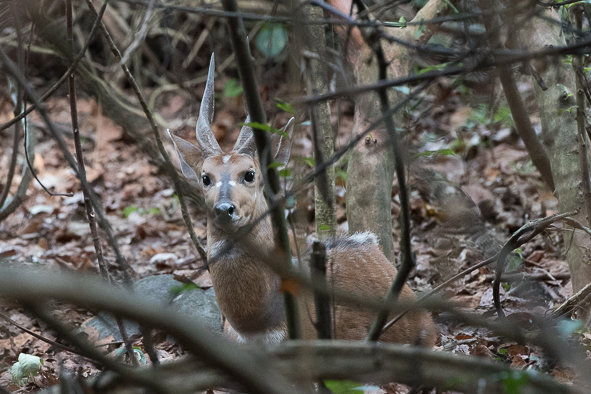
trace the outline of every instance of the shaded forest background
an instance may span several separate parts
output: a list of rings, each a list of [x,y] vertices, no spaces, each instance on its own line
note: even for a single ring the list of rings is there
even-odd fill
[[[107,234],[98,230],[106,267],[115,282],[124,283],[127,271],[133,282],[157,275],[173,275],[175,292],[206,291],[212,285],[202,257],[187,233],[177,192],[153,136],[151,127],[120,63],[125,63],[142,93],[176,168],[179,164],[165,129],[195,143],[195,127],[211,54],[216,53],[216,113],[211,128],[224,151],[232,148],[245,117],[243,93],[228,33],[227,17],[218,2],[167,2],[168,8],[155,1],[111,1],[101,19],[124,59],[115,59],[100,29],[89,39],[102,2],[95,1],[93,14],[85,1],[73,1],[73,55],[89,44],[76,69],[78,124],[88,183],[96,192],[129,270],[123,271]],[[413,42],[407,67],[399,78],[417,78],[390,91],[408,99],[396,117],[406,167],[412,248],[416,265],[406,281],[418,293],[428,292],[460,272],[497,255],[513,234],[530,221],[565,212],[544,175],[531,159],[499,79],[499,69],[484,51],[488,38],[478,3],[441,1],[446,11],[437,15],[436,25],[419,20],[417,37],[431,29],[427,43]],[[556,221],[543,228],[539,236],[517,248],[509,257],[500,290],[502,305],[510,320],[496,322],[492,284],[496,271],[485,265],[446,285],[434,302],[437,327],[441,336],[435,352],[473,356],[502,369],[478,370],[485,381],[500,385],[509,393],[540,389],[584,392],[587,383],[589,337],[584,304],[578,320],[554,320],[549,314],[585,285],[573,287],[567,259],[573,230]],[[69,166],[51,128],[62,134],[70,152],[75,153],[68,86],[66,82],[43,102],[52,126],[35,110],[28,118],[27,128],[3,127],[0,133],[0,190],[8,190],[3,207],[0,203],[0,266],[33,272],[100,273],[79,179]],[[289,171],[281,174],[283,188],[298,191],[286,201],[293,248],[317,237],[314,187],[304,176],[316,168],[311,117],[316,101],[308,79],[314,53],[309,51],[290,20],[293,5],[276,2],[240,1],[264,108],[270,125],[281,128],[292,115],[297,119]],[[77,381],[74,377],[97,378],[107,370],[124,377],[128,370],[98,362],[47,318],[46,311],[108,357],[124,363],[125,346],[116,326],[98,329],[93,325],[100,307],[88,300],[79,305],[64,295],[39,310],[34,292],[0,299],[0,388],[19,393]],[[64,1],[8,1],[0,5],[0,43],[2,50],[19,68],[30,87],[40,95],[53,87],[69,67]],[[335,152],[345,148],[351,139],[357,102],[355,69],[347,62],[345,46],[339,34],[339,16],[313,2],[298,5],[323,9],[327,69],[328,93],[340,92],[328,101]],[[129,343],[136,348],[140,364],[176,362],[174,371],[160,381],[174,393],[223,386],[221,382],[244,383],[217,361],[215,379],[189,379],[191,368],[199,371],[198,352],[162,330],[144,331],[130,329]],[[535,91],[545,82],[535,77],[559,63],[571,68],[579,53],[585,74],[589,47],[582,46],[539,63],[527,60],[509,62],[509,69],[534,132],[541,137],[543,124]],[[379,27],[403,31],[427,2],[366,2]],[[557,11],[542,4],[553,20],[540,19],[556,27],[570,45],[586,39],[587,13],[562,7]],[[348,155],[344,154],[335,164],[336,233],[350,232],[347,210]],[[2,59],[4,76],[0,78],[0,125],[14,119],[18,83]],[[206,245],[206,225],[202,202],[196,186],[183,179],[178,182],[187,198],[196,238]],[[401,239],[399,182],[393,181],[390,203],[394,256],[399,256]],[[15,380],[13,367],[22,353],[44,359],[38,375]],[[462,375],[440,359],[431,383]],[[408,392],[408,386],[393,383],[355,390],[391,393]],[[572,124],[580,104],[565,101],[563,108],[556,107],[555,117],[569,117]],[[25,132],[34,142],[29,159],[37,179],[32,179],[23,149]],[[570,101],[584,95],[589,87],[561,86]],[[149,386],[151,380],[140,373],[133,375],[137,386]],[[512,43],[511,28],[500,32],[502,42]],[[536,381],[532,370],[547,373],[552,379]],[[469,384],[450,387],[468,391],[479,382],[473,378]],[[17,198],[22,200],[10,213],[2,210]],[[13,179],[7,184],[13,156],[16,161]],[[109,390],[124,386],[115,376]],[[328,388],[335,393],[346,392],[336,383]],[[363,381],[363,374],[350,373],[353,381]],[[461,60],[454,56],[462,50],[469,54]],[[12,148],[16,129],[18,156]],[[503,17],[510,13],[510,6],[504,6]],[[398,380],[412,386],[412,378]],[[558,351],[547,344],[555,339]],[[380,134],[369,132],[370,141]],[[412,355],[397,356],[412,361]]]

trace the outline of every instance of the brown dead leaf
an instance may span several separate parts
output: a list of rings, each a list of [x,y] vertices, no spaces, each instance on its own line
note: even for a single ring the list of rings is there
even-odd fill
[[[573,369],[565,367],[556,367],[551,373],[551,374],[555,379],[556,381],[560,383],[567,384],[572,383],[575,377],[575,373]]]
[[[299,281],[291,279],[282,279],[281,283],[280,292],[285,293],[283,292],[288,292],[292,294],[298,296],[301,292],[301,285]]]
[[[141,250],[140,255],[144,257],[148,260],[154,256],[155,255],[160,253],[164,253],[165,251],[162,247],[154,248],[153,246],[149,246],[142,251]]]
[[[522,345],[516,344],[514,344],[503,348],[507,350],[507,354],[512,357],[517,356],[529,356],[530,352],[529,348],[526,347]]]
[[[210,273],[208,271],[204,271],[194,282],[199,286],[203,288],[206,288],[213,287],[213,285]]]
[[[487,358],[492,359],[495,357],[494,353],[486,346],[483,344],[477,343],[470,351],[470,355]]]

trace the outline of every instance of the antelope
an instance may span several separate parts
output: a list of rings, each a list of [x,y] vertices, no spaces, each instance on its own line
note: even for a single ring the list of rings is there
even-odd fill
[[[225,327],[226,334],[244,343],[278,343],[287,338],[280,277],[272,271],[260,256],[272,256],[275,249],[273,228],[268,216],[258,222],[252,230],[238,240],[233,236],[241,229],[255,221],[269,209],[263,191],[264,184],[248,115],[232,152],[222,152],[210,127],[214,113],[214,58],[212,54],[207,81],[196,126],[197,146],[169,133],[179,158],[181,171],[185,177],[197,181],[204,194],[207,213],[207,257],[217,259],[210,267],[211,277],[219,306],[229,325]],[[337,238],[326,244],[327,261],[331,262],[326,281],[337,288],[350,291],[361,297],[384,297],[398,272],[378,247],[377,237],[371,233],[359,233]],[[435,328],[429,313],[422,311],[407,314],[381,336],[383,341],[433,346],[435,341]],[[333,306],[335,339],[363,340],[376,316],[375,312],[336,302]],[[286,165],[289,159],[294,122],[293,117],[283,129],[283,136],[274,133],[270,142],[275,161]],[[315,339],[315,330],[308,311],[314,308],[311,297],[303,297],[300,310],[304,339]],[[399,298],[404,301],[415,300],[414,292],[406,284]]]

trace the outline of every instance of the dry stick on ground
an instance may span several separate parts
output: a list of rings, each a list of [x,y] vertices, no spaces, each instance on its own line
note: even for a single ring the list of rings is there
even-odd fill
[[[325,355],[322,363],[326,368],[310,368],[309,358],[301,358],[301,354],[315,354],[310,351],[300,352],[294,363],[280,369],[280,361],[286,358],[269,359],[261,356],[260,349],[252,348],[247,349],[232,343],[182,315],[177,314],[160,305],[155,305],[121,288],[114,288],[97,279],[61,273],[48,273],[42,276],[37,273],[0,267],[0,295],[33,305],[41,300],[55,299],[92,309],[103,310],[135,320],[141,324],[164,330],[173,337],[187,350],[199,358],[199,362],[226,373],[253,391],[267,393],[297,393],[292,385],[293,381],[287,382],[286,377],[301,377],[304,371],[308,371],[307,378],[342,378],[354,376],[364,377],[375,376],[375,372],[383,371],[385,382],[392,378],[388,371],[399,370],[388,364],[382,364],[387,357],[383,357],[379,349],[392,349],[396,354],[396,348],[400,353],[391,361],[395,363],[407,360],[416,368],[418,362],[426,362],[442,357],[446,360],[461,360],[458,356],[400,345],[336,342],[328,344],[293,342],[282,345],[277,350],[303,346],[302,350],[316,348]],[[424,306],[448,312],[457,319],[471,325],[483,326],[498,334],[521,343],[529,341],[522,330],[509,324],[494,323],[476,314],[463,312],[445,302],[432,300]],[[563,343],[560,335],[543,339],[542,335],[531,338],[533,343],[545,347],[557,346],[561,351],[559,360],[570,363],[584,375],[588,367],[582,360],[582,352]],[[354,355],[349,355],[350,362],[336,366],[340,357],[339,348],[361,347],[357,356],[364,354],[372,360],[354,362]],[[165,370],[166,366],[157,369],[143,370],[130,369],[124,373],[136,378],[145,373],[161,382],[159,372]],[[464,381],[451,379],[443,363],[437,368],[428,368],[424,372],[444,370],[434,385],[441,385],[451,380],[459,383]],[[527,383],[539,380],[554,383],[558,389],[564,387],[535,373]],[[479,359],[470,357],[460,364],[465,367],[471,362],[481,365]],[[364,300],[365,304],[374,307],[385,304],[381,301]],[[402,380],[410,379],[409,369],[405,367]],[[458,370],[452,376],[459,376],[467,371]],[[321,371],[332,371],[330,376],[322,375]],[[410,304],[391,306],[405,308]],[[495,362],[496,368],[507,368]],[[333,370],[328,365],[336,365]],[[310,372],[318,374],[310,376]]]
[[[31,101],[37,105],[37,110],[43,119],[52,135],[57,142],[59,147],[70,166],[80,181],[82,189],[88,195],[98,217],[98,221],[101,228],[105,231],[108,241],[115,253],[117,262],[123,272],[125,283],[131,283],[128,264],[121,252],[116,239],[99,202],[96,194],[87,181],[81,178],[78,169],[78,165],[69,151],[66,143],[62,135],[48,115],[45,105],[39,100],[39,96],[26,80],[17,67],[0,46],[0,59],[3,63],[3,67],[23,86],[26,94]]]
[[[550,313],[549,317],[555,319],[574,313],[577,310],[582,307],[585,308],[588,304],[589,297],[591,296],[591,283],[584,287],[578,292],[571,297],[556,309]]]
[[[107,4],[106,0],[97,14],[93,25],[84,46],[73,60],[69,68],[49,90],[41,96],[39,101],[43,102],[48,98],[67,80],[69,75],[75,71],[79,63],[84,56],[95,34],[104,14]],[[22,119],[36,109],[37,109],[37,105],[34,103],[23,112],[4,124],[0,125],[0,132],[4,130]]]
[[[505,317],[500,301],[500,284],[506,261],[507,256],[516,248],[523,244],[523,239],[531,239],[543,231],[549,226],[556,221],[566,217],[575,215],[579,212],[574,211],[566,213],[553,215],[548,217],[532,221],[526,224],[516,231],[503,247],[498,255],[497,264],[495,275],[495,280],[493,284],[493,298],[496,310],[498,315],[501,319]]]
[[[273,206],[273,202],[278,202],[277,206],[270,211],[275,234],[275,243],[280,253],[280,260],[287,266],[291,265],[290,252],[290,247],[284,211],[284,204],[280,198],[281,190],[278,174],[272,164],[273,160],[269,135],[263,130],[253,126],[254,137],[265,186],[266,196],[269,207]],[[233,50],[236,56],[238,69],[251,121],[260,125],[266,125],[266,116],[261,103],[252,61],[246,41],[245,32],[241,17],[230,17],[228,21]],[[296,300],[289,291],[284,291],[284,302],[289,339],[296,339],[301,337],[301,329],[298,317]],[[235,0],[223,0],[222,4],[226,11],[237,13],[238,8]]]
[[[524,227],[531,228],[533,225],[535,230],[538,226],[542,226],[541,230],[545,229],[555,221],[561,219],[578,228],[583,227],[573,219],[567,216],[574,214],[572,212],[560,215],[555,215],[536,221],[530,222],[516,232],[521,232],[521,235],[526,235],[522,238],[518,237],[513,249],[512,248],[509,252],[522,245],[528,242],[540,233],[539,232],[533,231],[526,234],[522,230]],[[499,260],[501,252],[500,252],[495,255],[455,275],[428,292],[421,296],[421,297],[417,302],[419,305],[430,297],[462,277],[480,268]],[[382,333],[393,326],[402,317],[409,311],[404,311],[388,322],[383,328]],[[507,247],[510,241],[507,241],[502,250]],[[541,220],[546,220],[549,222],[540,224]],[[585,227],[581,229],[585,231]],[[504,276],[500,278],[503,280]],[[591,232],[588,228],[587,231]]]
[[[551,394],[563,392],[573,393],[582,392],[575,387],[560,384],[547,375],[528,371],[511,369],[509,365],[480,357],[452,354],[448,352],[433,352],[427,349],[394,344],[382,344],[378,346],[356,341],[307,341],[287,341],[278,346],[265,350],[265,355],[282,374],[291,380],[305,384],[310,380],[337,379],[360,381],[369,381],[379,385],[394,382],[411,385],[415,385],[418,381],[426,386],[435,387],[455,392],[478,393],[503,393],[506,381],[501,377],[509,372],[510,380],[523,378],[524,386],[519,385],[520,393],[546,393]],[[198,361],[190,359],[168,363],[155,373],[170,386],[175,393],[191,393],[212,387],[220,387],[227,383],[227,377]],[[115,377],[110,373],[105,373],[104,381],[117,380],[118,385],[125,385],[124,379]],[[144,369],[138,373],[146,375],[153,372]]]
[[[157,393],[166,394],[173,394],[164,383],[154,377],[147,376],[142,379],[136,378],[137,373],[126,365],[120,363],[108,357],[80,337],[76,335],[67,327],[56,318],[48,312],[48,309],[46,304],[28,300],[30,301],[24,302],[24,306],[28,309],[39,319],[45,322],[51,328],[70,343],[76,346],[84,356],[98,362],[108,369],[113,371],[138,384]]]
[[[182,216],[188,230],[192,242],[203,260],[204,263],[207,267],[207,255],[203,247],[197,237],[193,227],[184,196],[184,191],[181,185],[181,181],[178,173],[165,149],[160,136],[157,125],[139,87],[125,63],[121,63],[121,54],[102,22],[99,26],[104,36],[112,53],[120,65],[141,105],[146,117],[148,120],[159,150],[165,162],[164,168],[172,180],[180,203]],[[91,0],[85,0],[92,13],[97,15]]]
[[[40,340],[53,346],[69,352],[75,354],[82,355],[81,352],[76,349],[70,347],[59,343],[44,337],[43,336],[32,331],[19,324],[11,319],[6,315],[0,311],[0,317],[21,330],[34,337]]]
[[[74,138],[79,177],[87,183],[86,173],[80,137],[80,132],[78,122],[77,102],[75,78],[75,74],[73,71],[68,77],[70,108],[73,134]],[[83,192],[85,209],[90,231],[97,257],[98,266],[102,277],[107,283],[111,282],[110,276],[104,261],[102,248],[97,230],[96,217],[90,201],[89,195],[84,191]],[[73,58],[73,41],[72,0],[66,0],[66,15],[67,33],[66,37],[68,46],[68,63],[72,64]],[[121,317],[116,317],[116,321],[128,355],[133,365],[138,368],[139,363],[135,356],[132,344],[128,337],[126,328]]]

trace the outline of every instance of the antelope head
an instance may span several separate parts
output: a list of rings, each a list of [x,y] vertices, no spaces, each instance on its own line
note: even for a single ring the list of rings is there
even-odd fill
[[[197,146],[169,133],[180,160],[181,170],[185,177],[196,180],[204,193],[208,222],[226,233],[234,233],[256,217],[255,213],[262,213],[267,206],[263,194],[263,179],[255,145],[253,131],[249,125],[250,119],[248,115],[235,145],[231,152],[223,152],[215,138],[210,126],[214,116],[214,77],[215,61],[212,53],[206,86],[201,105],[196,130]],[[282,131],[287,138],[275,133],[271,137],[271,147],[275,160],[285,166],[289,158],[294,121],[293,117]]]

